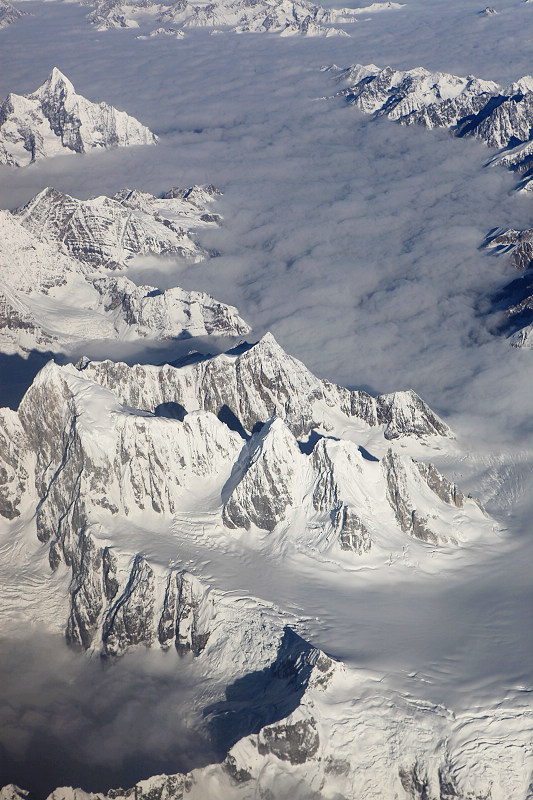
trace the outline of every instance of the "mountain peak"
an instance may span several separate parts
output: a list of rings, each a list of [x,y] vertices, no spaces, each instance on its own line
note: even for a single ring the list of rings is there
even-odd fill
[[[76,93],[71,81],[55,66],[43,85],[32,93],[22,96],[10,94],[2,106],[0,116],[0,163],[16,166],[25,166],[41,158],[58,155],[70,151],[82,153],[92,149],[157,143],[156,137],[148,128],[135,119],[105,103],[93,103]]]
[[[51,89],[56,87],[58,84],[62,84],[68,89],[74,90],[73,84],[71,82],[57,67],[54,67],[51,72],[49,76],[41,88],[45,86]]]

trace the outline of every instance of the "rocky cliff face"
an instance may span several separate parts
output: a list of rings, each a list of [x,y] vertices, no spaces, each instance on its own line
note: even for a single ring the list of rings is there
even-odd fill
[[[206,255],[196,242],[192,232],[216,223],[219,217],[211,212],[211,202],[217,191],[213,188],[191,187],[185,190],[173,190],[176,196],[157,198],[149,193],[132,190],[122,190],[112,197],[103,196],[82,201],[49,187],[38,194],[23,207],[13,212],[15,219],[40,241],[54,245],[84,264],[97,269],[114,270],[124,268],[134,255],[154,254],[169,256],[180,256],[197,262]]]
[[[533,230],[520,230],[508,229],[495,235],[489,236],[484,243],[486,247],[494,250],[499,254],[506,256],[510,266],[521,273],[514,277],[492,298],[493,308],[497,311],[503,311],[505,315],[504,320],[499,326],[498,331],[509,335],[512,346],[528,348],[532,348],[533,314],[533,281],[532,277],[533,263]]]
[[[0,516],[10,520],[20,516],[20,505],[29,487],[29,476],[32,469],[30,447],[26,436],[17,414],[9,409],[4,408],[0,410]]]
[[[224,506],[223,515],[225,525],[230,528],[244,528],[249,529],[251,524],[265,530],[272,531],[280,521],[284,519],[287,509],[300,502],[301,487],[306,458],[300,452],[296,439],[280,418],[274,418],[262,427],[251,439],[243,449],[241,456],[223,493],[231,492]]]
[[[336,428],[338,417],[362,425],[364,429],[382,427],[385,439],[392,440],[406,436],[451,436],[451,431],[413,391],[397,392],[374,397],[363,391],[352,391],[316,378],[301,362],[284,352],[271,334],[266,334],[258,343],[183,367],[129,366],[111,361],[86,363],[87,377],[116,392],[123,402],[133,407],[151,411],[162,403],[178,402],[188,410],[203,409],[228,419],[230,426],[250,434],[258,423],[263,424],[273,416],[280,416],[297,439],[306,439],[312,431],[319,428],[332,433]]]
[[[135,119],[105,103],[94,104],[76,93],[72,83],[55,67],[46,82],[33,93],[22,96],[11,93],[0,107],[0,163],[12,166],[25,166],[41,158],[68,152],[82,153],[92,149],[156,143],[157,139],[151,131]]]

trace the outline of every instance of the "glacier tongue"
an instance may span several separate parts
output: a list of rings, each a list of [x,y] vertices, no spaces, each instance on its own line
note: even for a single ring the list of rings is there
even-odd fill
[[[25,166],[39,159],[70,152],[82,153],[94,148],[155,144],[158,139],[149,129],[134,118],[105,103],[93,103],[75,92],[73,84],[55,67],[45,83],[32,93],[22,96],[11,93],[0,107],[0,163],[18,167]]]

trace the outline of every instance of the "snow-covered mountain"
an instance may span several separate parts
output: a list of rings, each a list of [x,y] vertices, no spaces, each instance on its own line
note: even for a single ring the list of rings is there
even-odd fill
[[[25,15],[20,9],[16,8],[6,0],[0,0],[0,29],[7,27]]]
[[[533,260],[533,230],[528,229],[524,230],[507,229],[489,237],[485,243],[486,248],[493,249],[500,255],[505,255],[510,266],[520,273],[502,288],[493,299],[494,309],[505,313],[505,322],[500,325],[500,329],[509,336],[511,344],[515,347],[529,349],[533,348],[533,280],[532,276]]]
[[[465,262],[464,251],[500,212],[505,225],[528,196],[506,196],[506,176],[477,181],[467,151],[428,133],[428,150],[399,146],[388,122],[373,142],[360,118],[358,159],[354,159],[353,113],[335,99],[332,112],[309,100],[325,92],[317,66],[335,56],[351,63],[347,38],[282,47],[275,37],[206,37],[191,28],[336,36],[345,12],[276,3],[109,3],[98,3],[102,27],[140,26],[128,34],[90,32],[79,8],[32,2],[33,17],[5,34],[6,87],[13,86],[27,27],[36,63],[48,63],[51,48],[94,71],[90,82],[139,87],[139,107],[151,108],[167,131],[180,118],[185,135],[128,156],[133,187],[171,179],[172,165],[211,164],[239,218],[221,233],[223,257],[196,270],[231,297],[246,296],[257,318],[314,361],[318,378],[267,334],[254,344],[241,341],[249,328],[235,309],[198,292],[137,285],[130,277],[177,265],[192,281],[190,264],[207,257],[194,233],[217,223],[215,189],[173,189],[159,197],[135,189],[83,201],[49,188],[13,212],[0,211],[0,379],[14,396],[33,366],[24,349],[62,351],[26,387],[19,409],[0,409],[0,780],[21,785],[0,788],[0,800],[46,800],[82,800],[533,800],[532,643],[529,635],[532,442],[528,417],[528,356],[483,333],[484,319],[468,323],[480,292],[498,279],[483,253]],[[413,1],[384,25],[356,24],[360,53],[395,53],[399,63],[466,63],[475,73],[499,76],[527,72],[523,53],[529,4],[510,0],[493,15],[455,0]],[[512,168],[515,150],[523,188],[530,188],[527,135],[529,83],[523,81],[500,103],[503,88],[475,79],[401,74],[418,88],[401,96],[369,74],[368,112],[451,130],[493,141]],[[206,345],[165,343],[169,364],[159,366],[73,358],[88,337],[132,339],[224,334],[239,336],[240,344],[215,357],[187,349]],[[533,321],[531,231],[493,231],[492,244],[520,270],[500,304],[514,329]],[[4,206],[43,189],[38,177],[56,166],[4,169]],[[64,159],[70,185],[85,199],[98,179],[78,159]],[[136,352],[144,360],[153,348],[137,341],[131,345],[87,343],[87,353]],[[424,387],[443,418],[406,386]],[[348,11],[363,21],[374,8]],[[490,185],[500,196],[481,194]]]
[[[184,774],[158,775],[138,782],[135,787],[94,794],[66,787],[55,789],[49,800],[125,800],[129,797],[204,800],[215,796],[227,800],[255,800],[259,797],[325,800],[344,797],[481,800],[502,800],[527,798],[529,776],[523,766],[530,760],[533,719],[526,701],[511,694],[503,703],[456,713],[445,706],[428,703],[397,692],[362,669],[348,668],[297,635],[274,608],[250,599],[225,596],[181,570],[170,575],[164,595],[165,613],[158,630],[161,641],[174,634],[180,654],[194,668],[199,688],[196,715],[181,707],[180,714],[191,724],[201,724],[219,750],[219,761]],[[117,600],[109,641],[115,631],[129,630],[138,641],[143,641],[143,589],[155,578],[145,563],[136,559],[129,597]],[[2,789],[1,800],[24,800],[24,792],[12,785]],[[105,554],[110,594],[115,591],[113,564]],[[221,692],[221,681],[231,676],[232,682]]]
[[[165,615],[162,593],[149,565],[126,547],[127,568],[121,566],[121,579],[109,597],[105,549],[98,542],[111,539],[124,518],[145,526],[168,524],[185,513],[189,525],[203,528],[204,536],[232,539],[235,530],[270,531],[270,547],[328,554],[336,559],[344,552],[359,558],[375,547],[381,553],[400,548],[410,536],[433,545],[458,545],[460,541],[491,532],[493,526],[477,503],[466,497],[434,468],[391,449],[390,441],[449,436],[449,429],[411,392],[374,398],[320,381],[281,349],[270,334],[258,343],[239,355],[232,352],[180,367],[147,367],[83,360],[77,367],[48,364],[35,379],[16,413],[6,411],[3,419],[7,433],[1,443],[2,476],[0,512],[6,519],[17,519],[30,497],[36,505],[36,531],[39,541],[49,543],[49,561],[54,570],[63,563],[72,570],[69,639],[87,648],[116,653],[139,641],[115,638],[109,646],[107,631],[119,608],[112,604],[120,585],[129,597],[132,586],[139,586],[152,621],[142,626],[147,643],[155,642],[157,627]],[[284,376],[293,373],[289,401]],[[372,454],[361,444],[370,442],[381,457]],[[296,423],[299,408],[310,412]],[[344,440],[332,435],[331,431],[345,433]],[[210,508],[209,524],[202,518]]]
[[[271,334],[267,334],[254,346],[244,345],[214,358],[204,358],[184,367],[140,365],[133,367],[110,361],[87,363],[84,368],[84,374],[117,394],[121,402],[129,406],[152,411],[161,404],[179,401],[188,411],[200,409],[216,414],[231,412],[238,430],[251,434],[257,422],[263,423],[274,416],[280,416],[297,439],[306,439],[317,429],[328,435],[343,436],[350,421],[366,430],[381,430],[387,442],[406,436],[452,436],[449,428],[413,391],[400,391],[374,397],[362,390],[350,390],[315,377],[300,361],[285,353]]]
[[[528,787],[523,778],[523,764],[529,760],[532,722],[526,703],[513,698],[500,706],[455,715],[451,709],[420,702],[376,684],[363,670],[347,669],[286,628],[281,642],[271,628],[279,646],[275,658],[256,676],[244,680],[240,692],[233,693],[208,707],[213,731],[221,727],[217,714],[232,719],[243,734],[221,762],[185,774],[159,775],[139,782],[129,790],[115,789],[104,795],[64,787],[56,789],[48,800],[125,800],[130,797],[202,800],[216,796],[225,800],[255,800],[259,797],[328,800],[347,797],[432,799],[437,800],[504,800],[526,798]],[[281,718],[263,705],[265,697],[287,698],[286,707],[298,706]],[[4,788],[1,800],[24,800],[24,795],[16,786]],[[512,731],[512,744],[505,740],[504,729]],[[246,633],[256,633],[245,624]]]
[[[176,188],[158,198],[146,192],[124,189],[112,197],[102,196],[83,201],[51,188],[46,188],[13,214],[20,224],[41,241],[59,247],[78,260],[94,267],[112,270],[124,267],[133,256],[151,253],[168,256],[180,256],[197,262],[206,256],[193,237],[193,231],[214,225],[219,218],[211,209],[212,200],[220,193],[213,187],[194,186],[187,189]]]
[[[219,217],[210,210],[210,201],[217,192],[213,187],[175,188],[159,199],[147,193],[125,190],[112,198],[102,197],[82,202],[52,189],[45,189],[25,206],[13,213],[0,212],[3,235],[0,244],[0,339],[2,352],[54,349],[60,343],[90,338],[130,339],[138,337],[161,338],[206,335],[242,335],[251,330],[234,308],[219,302],[203,292],[189,292],[177,287],[162,291],[153,286],[137,286],[124,273],[133,255],[151,253],[183,257],[193,262],[201,260],[205,254],[193,238],[193,230],[215,224]]]
[[[434,468],[407,455],[420,439],[445,442],[448,428],[411,392],[375,398],[318,380],[266,335],[256,346],[179,367],[144,367],[83,360],[77,367],[49,364],[39,373],[16,412],[2,411],[0,511],[13,529],[31,525],[48,552],[48,566],[40,554],[41,569],[55,575],[52,590],[61,594],[65,617],[47,623],[62,627],[71,644],[112,658],[133,647],[174,648],[196,671],[198,690],[192,724],[204,726],[218,749],[221,762],[183,775],[153,777],[136,785],[136,796],[177,798],[222,796],[226,798],[279,797],[355,797],[371,784],[375,797],[451,798],[490,797],[499,800],[522,789],[532,718],[519,706],[484,709],[482,720],[473,712],[457,718],[451,710],[395,693],[362,670],[348,669],[294,633],[290,616],[263,600],[221,591],[182,567],[175,555],[193,541],[206,548],[244,536],[285,553],[291,547],[314,559],[361,561],[378,553],[383,570],[384,554],[413,542],[428,556],[436,547],[455,548],[477,537],[492,541],[494,524],[479,506]],[[490,729],[492,747],[471,750],[469,741]],[[52,797],[85,800],[85,793],[59,788]],[[512,749],[506,747],[510,723],[515,733]],[[5,590],[18,575],[12,563]],[[14,797],[15,788],[5,788],[3,797]],[[298,424],[297,412],[309,408]],[[112,797],[131,796],[119,789]]]
[[[137,145],[156,144],[157,138],[151,131],[134,118],[104,102],[93,103],[75,92],[73,84],[55,67],[45,83],[29,95],[17,95],[11,92],[0,107],[0,163],[12,166],[25,166],[41,158],[72,152],[83,153],[95,148],[104,148]]]
[[[154,16],[161,27],[152,31],[153,35],[162,35],[171,25],[170,32],[195,27],[228,30],[238,33],[278,33],[284,36],[298,35],[328,37],[349,35],[335,25],[352,23],[365,14],[401,8],[403,4],[394,2],[378,2],[362,8],[325,8],[306,0],[263,0],[259,2],[252,0],[218,0],[210,3],[185,0],[169,3],[158,3],[146,0],[140,2],[124,0],[107,0],[99,3],[88,19],[101,30],[110,28],[135,27]]]
[[[431,72],[421,67],[403,71],[390,67],[380,68],[374,65],[357,65],[341,70],[334,68],[336,80],[347,86],[339,94],[362,111],[377,117],[385,116],[404,125],[421,124],[428,128],[447,127],[458,137],[475,136],[493,148],[505,148],[504,152],[493,157],[489,163],[502,165],[517,170],[528,170],[532,159],[533,93],[533,78],[528,75],[506,87],[471,76],[461,77],[441,72]]]

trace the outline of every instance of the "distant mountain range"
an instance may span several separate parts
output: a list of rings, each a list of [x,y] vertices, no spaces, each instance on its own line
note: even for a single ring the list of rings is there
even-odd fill
[[[377,118],[385,116],[404,125],[420,124],[430,129],[440,127],[449,128],[456,137],[473,136],[480,139],[493,148],[505,148],[505,152],[491,158],[490,165],[502,165],[520,171],[528,171],[533,161],[532,127],[533,123],[533,77],[526,76],[506,87],[471,76],[461,77],[441,72],[431,72],[421,67],[404,71],[396,70],[389,66],[382,68],[372,65],[356,65],[343,69],[332,67],[337,82],[347,85],[339,93],[348,103]]]
[[[26,14],[5,0],[0,0],[0,29],[5,28],[18,20]]]
[[[190,0],[178,0],[178,2],[162,3],[151,0],[97,0],[94,9],[87,18],[100,29],[136,27],[149,24],[153,19],[158,26],[151,34],[155,36],[168,33],[179,39],[187,29],[200,27],[210,29],[217,32],[225,30],[237,33],[275,33],[285,36],[301,35],[326,37],[348,35],[346,31],[335,26],[352,23],[368,14],[401,8],[404,4],[390,1],[373,3],[363,8],[325,8],[307,0],[219,0],[207,3]]]

